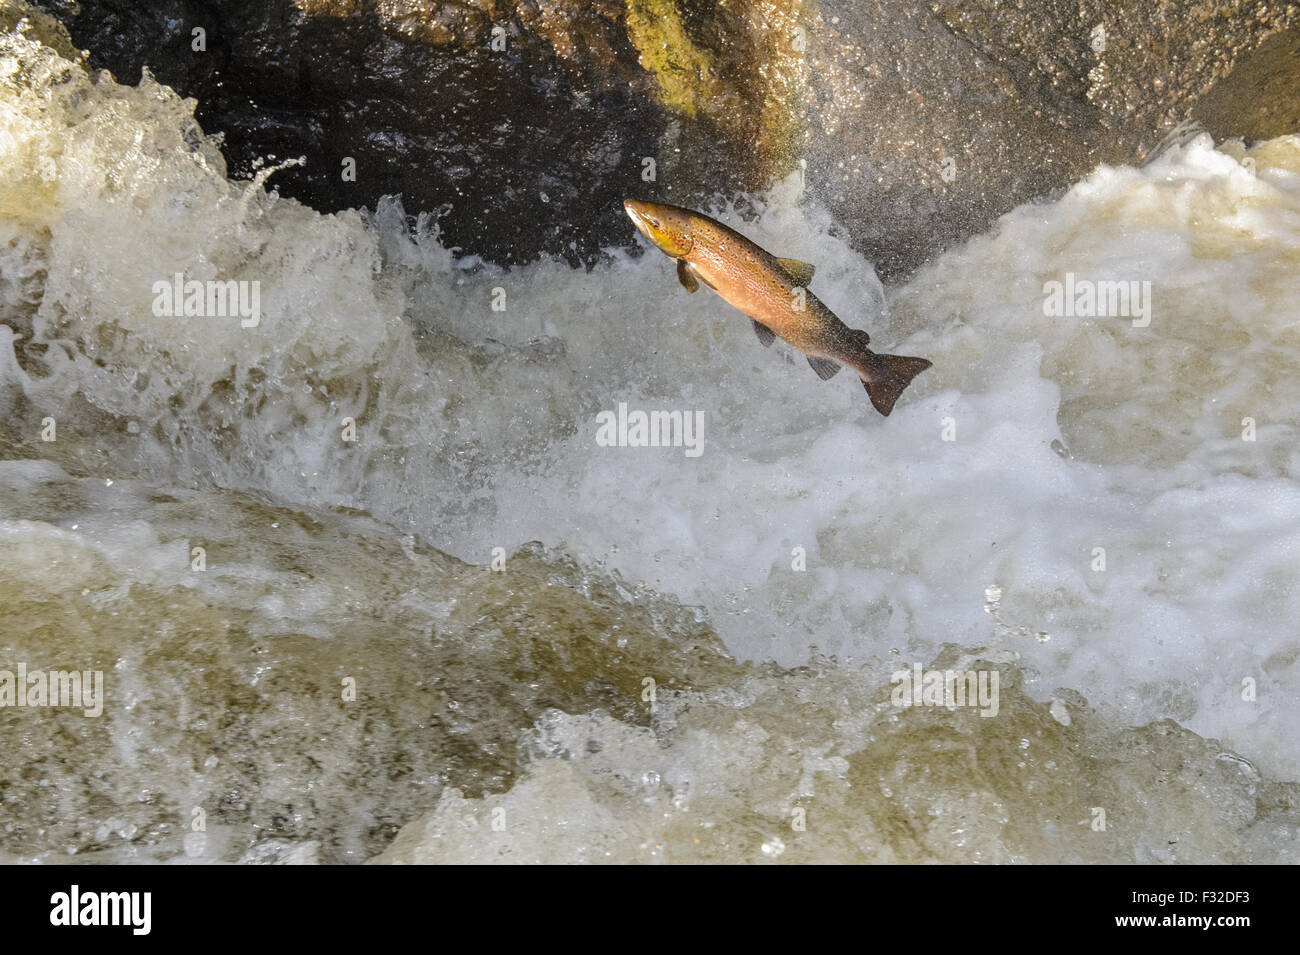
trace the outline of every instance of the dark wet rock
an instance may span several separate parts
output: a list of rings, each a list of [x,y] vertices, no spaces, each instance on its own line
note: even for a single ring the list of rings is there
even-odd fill
[[[258,157],[307,157],[306,166],[278,172],[272,181],[281,191],[324,211],[367,205],[386,194],[402,194],[409,211],[447,209],[441,221],[444,242],[501,263],[528,261],[545,250],[577,261],[628,235],[616,216],[625,190],[665,132],[666,116],[637,85],[636,51],[609,19],[608,5],[583,5],[568,19],[543,14],[512,16],[513,4],[330,0],[234,2],[219,7],[180,1],[98,0],[77,4],[51,3],[96,67],[110,69],[119,81],[136,82],[145,66],[161,81],[198,100],[197,117],[206,131],[223,133],[232,175],[249,176]],[[191,50],[194,27],[206,29],[206,52]],[[491,49],[493,23],[505,30],[505,51]],[[355,182],[344,177],[344,161],[355,159]]]
[[[1092,0],[932,0],[928,2],[820,3],[810,15],[809,184],[886,275],[901,275],[943,247],[981,230],[1019,203],[1062,189],[1102,162],[1135,162],[1205,97],[1268,36],[1300,20],[1300,9],[1282,2],[1169,4],[1146,0],[1120,8]],[[1205,122],[1214,135],[1272,136],[1285,130],[1278,124],[1242,122]],[[1300,74],[1300,59],[1288,62],[1292,85]]]
[[[306,156],[307,166],[276,173],[279,190],[323,210],[374,204],[382,194],[402,193],[407,211],[440,210],[444,242],[502,264],[523,262],[545,252],[588,263],[610,245],[632,245],[633,233],[618,208],[627,193],[697,205],[713,194],[753,190],[806,164],[808,192],[826,204],[885,276],[899,276],[1023,201],[1061,189],[1101,162],[1134,162],[1179,120],[1196,113],[1217,136],[1265,137],[1296,128],[1295,96],[1300,59],[1293,55],[1300,8],[1277,0],[1170,4],[1144,0],[1121,10],[1100,0],[594,0],[277,0],[210,5],[188,0],[46,0],[97,65],[132,83],[143,67],[198,102],[203,128],[222,133],[233,173],[248,176],[257,158]],[[207,52],[191,50],[193,27],[207,29]],[[658,163],[655,183],[641,179],[646,157]],[[344,157],[356,159],[356,182],[342,177]],[[492,49],[494,28],[506,49]]]
[[[1241,137],[1251,139],[1266,139],[1300,130],[1300,26],[1269,37],[1254,53],[1249,55],[1229,74],[1215,84],[1195,105],[1192,114],[1219,137]]]

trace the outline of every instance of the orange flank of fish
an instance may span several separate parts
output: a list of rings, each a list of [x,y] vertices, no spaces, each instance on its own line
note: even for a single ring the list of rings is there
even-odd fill
[[[776,336],[803,352],[820,378],[829,379],[845,364],[856,371],[875,409],[888,416],[899,396],[915,376],[932,365],[927,359],[871,352],[867,332],[848,327],[808,289],[814,270],[810,264],[774,256],[736,231],[700,213],[670,205],[626,199],[623,207],[637,228],[662,251],[676,261],[678,280],[689,293],[705,284],[752,320],[759,341],[769,346]]]

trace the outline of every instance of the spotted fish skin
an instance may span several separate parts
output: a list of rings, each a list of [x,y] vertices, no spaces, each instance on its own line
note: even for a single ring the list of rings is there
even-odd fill
[[[702,282],[754,321],[760,341],[767,345],[777,336],[805,353],[814,370],[824,379],[832,377],[843,364],[855,369],[875,408],[884,416],[891,412],[899,396],[915,376],[932,365],[927,359],[871,352],[868,332],[848,327],[808,289],[814,268],[800,261],[776,257],[731,228],[703,214],[676,206],[626,199],[624,209],[638,229],[663,252],[676,260],[680,284],[693,293]]]

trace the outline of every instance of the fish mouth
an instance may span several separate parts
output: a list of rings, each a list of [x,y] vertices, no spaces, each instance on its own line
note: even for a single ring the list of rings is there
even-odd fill
[[[651,230],[652,226],[651,218],[647,215],[644,204],[637,200],[631,199],[626,199],[623,204],[625,211],[636,227],[640,231],[653,241],[654,236]],[[656,227],[660,224],[655,220],[652,225]]]
[[[652,205],[636,199],[625,199],[623,205],[625,211],[638,230],[660,250],[671,256],[679,257],[688,253],[693,246],[693,238],[687,237],[685,248],[680,248],[683,238],[664,228],[664,224],[651,210]]]

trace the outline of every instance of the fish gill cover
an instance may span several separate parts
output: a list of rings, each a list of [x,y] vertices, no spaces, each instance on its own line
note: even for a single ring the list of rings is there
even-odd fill
[[[452,253],[426,216],[412,226],[395,198],[362,212],[320,213],[267,189],[267,174],[235,181],[188,101],[146,75],[134,86],[92,71],[50,18],[8,1],[0,47],[0,444],[0,668],[102,674],[102,709],[0,706],[0,848],[8,860],[503,861],[1297,862],[1300,786],[1297,548],[1299,544],[1300,138],[1285,135],[1248,147],[1199,137],[1144,167],[1103,165],[1056,200],[1022,207],[889,291],[795,174],[738,206],[718,199],[711,211],[777,254],[816,262],[818,296],[878,342],[935,360],[884,424],[860,393],[758,346],[747,324],[705,296],[681,294],[663,260],[614,250],[589,272],[551,258],[508,270]],[[632,409],[676,410],[702,421],[698,447],[607,447],[600,424]],[[178,272],[186,280],[259,283],[257,310],[223,316],[158,315]],[[1137,283],[1127,314],[1086,314],[1081,291],[1097,281]],[[971,705],[948,707],[928,675],[977,673]]]

